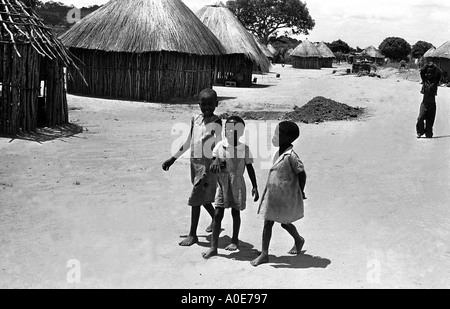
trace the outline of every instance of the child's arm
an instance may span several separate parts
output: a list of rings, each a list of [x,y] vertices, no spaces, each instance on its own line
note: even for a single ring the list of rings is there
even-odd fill
[[[258,190],[257,185],[256,175],[252,164],[247,164],[246,167],[248,174],[252,184],[252,196],[254,196],[254,202],[257,202],[259,199],[259,194]]]
[[[299,185],[303,196],[303,199],[307,199],[305,194],[304,191],[306,184],[306,179],[307,177],[305,171],[302,171],[302,172],[298,174]]]
[[[176,154],[169,159],[164,162],[162,166],[162,167],[164,171],[168,171],[178,158],[179,158],[190,148],[190,144],[192,139],[193,127],[193,123],[192,121],[191,128],[191,129],[188,137],[185,142],[177,152]]]

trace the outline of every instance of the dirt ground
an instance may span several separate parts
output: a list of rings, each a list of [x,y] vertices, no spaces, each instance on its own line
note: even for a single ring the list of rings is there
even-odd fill
[[[190,116],[198,112],[197,105],[164,105],[69,96],[71,126],[65,128],[63,133],[51,129],[29,139],[0,138],[0,288],[179,288],[184,289],[249,288],[450,288],[450,122],[450,88],[439,88],[435,139],[416,139],[415,124],[421,100],[420,85],[415,72],[396,74],[394,70],[379,71],[380,78],[331,73],[335,69],[301,70],[275,65],[269,75],[257,75],[257,85],[252,88],[214,87],[221,99],[217,114],[234,111],[291,111],[296,106],[301,107],[315,97],[322,96],[350,106],[364,108],[367,113],[363,119],[315,124],[299,123],[302,137],[293,145],[306,166],[307,176],[305,218],[294,224],[306,241],[303,255],[293,257],[286,254],[293,244],[291,238],[279,225],[275,225],[270,249],[271,263],[254,268],[249,263],[261,248],[262,221],[256,214],[258,204],[253,202],[249,193],[247,208],[242,214],[240,251],[231,253],[224,250],[231,236],[231,214],[226,211],[218,256],[206,261],[200,256],[209,246],[209,235],[204,231],[211,221],[203,209],[198,231],[200,243],[189,248],[179,247],[180,236],[188,234],[191,210],[186,204],[191,189],[188,157],[181,158],[167,174],[161,168],[162,163],[181,142],[180,135],[189,123]],[[259,187],[262,193],[267,175],[267,142],[273,122],[249,119],[247,136],[252,148]]]

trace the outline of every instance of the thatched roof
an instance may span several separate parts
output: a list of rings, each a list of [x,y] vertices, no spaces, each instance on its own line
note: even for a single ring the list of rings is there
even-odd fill
[[[382,58],[384,59],[385,57],[380,51],[373,46],[369,46],[361,53],[364,55],[366,55],[373,58]]]
[[[314,58],[320,58],[322,57],[320,51],[315,47],[313,43],[306,39],[306,40],[299,44],[290,55],[293,57]]]
[[[263,71],[269,69],[270,64],[266,56],[258,45],[257,41],[251,33],[249,33],[236,17],[227,7],[220,5],[208,5],[200,9],[197,13],[197,15],[202,22],[212,31],[222,44],[225,50],[225,53],[230,55],[235,54],[243,54],[255,64],[259,66]]]
[[[450,41],[448,41],[439,47],[433,52],[432,51],[432,55],[427,57],[439,58],[443,58],[450,59]]]
[[[432,47],[422,56],[426,58],[433,57],[433,53],[434,53],[436,49],[434,46]]]
[[[46,57],[52,60],[58,59],[62,61],[66,66],[76,68],[76,66],[66,48],[58,38],[53,35],[52,30],[44,25],[41,20],[32,9],[27,6],[22,2],[18,0],[2,0],[0,7],[0,20],[2,27],[2,35],[0,35],[0,44],[12,43],[17,54],[21,56],[17,49],[15,44],[30,44],[41,56]]]
[[[111,0],[100,8],[87,16],[75,25],[71,29],[61,36],[62,41],[67,47],[114,52],[142,53],[149,52],[158,52],[163,51],[185,53],[199,55],[219,55],[223,53],[223,49],[219,41],[211,32],[181,0]]]
[[[274,58],[274,54],[269,50],[267,46],[266,46],[257,39],[256,40],[257,42],[259,47],[264,54],[267,58]]]
[[[274,47],[269,43],[267,46],[268,50],[274,55],[275,55],[279,52],[274,48],[276,47]]]
[[[320,53],[323,58],[336,58],[334,54],[328,46],[322,41],[323,42],[318,43],[316,46]]]

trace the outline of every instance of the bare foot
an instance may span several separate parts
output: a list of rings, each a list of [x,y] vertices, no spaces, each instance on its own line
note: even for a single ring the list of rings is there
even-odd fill
[[[250,262],[251,265],[255,267],[262,264],[270,262],[269,261],[269,256],[265,254],[261,253],[256,259]]]
[[[212,248],[207,251],[208,252],[203,252],[202,255],[203,258],[208,259],[212,257],[217,255],[218,253],[217,249],[216,248]]]
[[[234,243],[232,243],[225,248],[227,251],[237,251],[238,249],[238,245]]]
[[[297,241],[296,242],[294,246],[288,253],[288,254],[295,255],[300,255],[305,241],[301,236],[300,239]]]
[[[184,239],[184,240],[179,243],[180,246],[182,246],[186,247],[191,246],[197,243],[198,242],[198,238],[195,236],[189,236]]]

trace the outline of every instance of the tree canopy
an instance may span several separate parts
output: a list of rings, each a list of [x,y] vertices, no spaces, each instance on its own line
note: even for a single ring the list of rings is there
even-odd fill
[[[422,57],[429,49],[433,47],[433,44],[423,41],[417,41],[412,47],[411,54],[413,58],[417,58],[418,59]]]
[[[350,46],[345,42],[340,39],[335,41],[334,41],[331,43],[327,43],[327,45],[331,50],[334,53],[340,52],[346,54],[348,54],[351,50]]]
[[[260,38],[266,45],[270,37],[276,35],[278,30],[287,28],[291,30],[292,34],[303,34],[308,35],[310,30],[314,29],[315,22],[310,15],[306,4],[300,0],[236,0],[232,1],[227,1],[227,6],[236,16],[244,26],[248,30]]]
[[[396,37],[388,37],[380,44],[379,49],[382,54],[391,59],[395,61],[407,60],[408,56],[411,52],[411,46],[407,41],[402,38]]]

